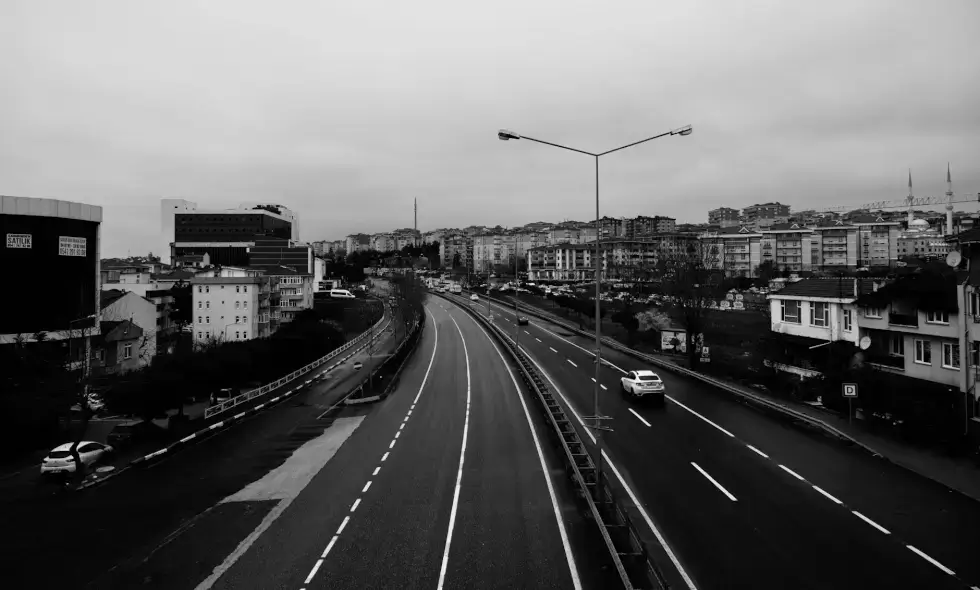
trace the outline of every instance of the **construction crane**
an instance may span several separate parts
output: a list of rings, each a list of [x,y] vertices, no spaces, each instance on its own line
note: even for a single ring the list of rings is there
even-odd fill
[[[955,199],[951,200],[946,196],[916,197],[908,197],[898,200],[892,200],[878,201],[854,205],[845,205],[816,209],[815,212],[846,212],[856,210],[866,210],[873,211],[892,208],[915,208],[924,206],[939,205],[946,205],[956,203],[980,203],[980,193],[978,193],[975,199]]]

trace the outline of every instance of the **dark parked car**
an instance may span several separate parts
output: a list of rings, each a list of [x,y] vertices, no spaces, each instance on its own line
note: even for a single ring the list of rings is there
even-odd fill
[[[166,431],[152,422],[137,420],[120,424],[114,427],[107,437],[108,444],[116,448],[120,448],[137,443],[148,442],[162,439],[166,435]]]

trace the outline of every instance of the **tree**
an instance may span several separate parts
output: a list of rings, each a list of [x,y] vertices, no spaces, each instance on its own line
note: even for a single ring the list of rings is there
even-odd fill
[[[171,335],[171,339],[175,346],[175,352],[179,352],[180,344],[185,343],[188,349],[194,340],[184,337],[187,326],[191,325],[193,321],[193,296],[191,284],[182,280],[178,280],[171,289],[173,300],[170,310],[170,320],[175,326],[175,330]]]
[[[462,266],[462,259],[461,255],[458,251],[453,254],[451,266],[454,269],[458,268]]]
[[[700,357],[697,344],[699,335],[703,333],[706,316],[711,305],[721,294],[722,274],[717,270],[719,253],[716,245],[697,242],[675,252],[660,252],[658,264],[658,273],[665,295],[671,296],[680,312],[686,331],[687,347],[691,368],[696,368]]]
[[[640,324],[636,314],[632,312],[627,308],[625,308],[618,311],[612,316],[612,320],[620,324],[627,331],[628,341],[628,345],[632,346],[636,332],[639,328]]]
[[[766,260],[759,264],[756,270],[756,274],[759,279],[767,283],[778,276],[778,270],[775,263],[771,260]]]

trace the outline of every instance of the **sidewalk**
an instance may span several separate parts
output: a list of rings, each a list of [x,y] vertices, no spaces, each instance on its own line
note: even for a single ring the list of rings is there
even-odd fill
[[[749,395],[764,399],[771,404],[790,409],[826,423],[842,432],[892,462],[980,501],[980,469],[970,458],[954,458],[933,450],[912,445],[893,438],[869,432],[863,420],[857,419],[852,423],[846,417],[824,408],[790,400],[711,375],[712,379],[717,379]],[[577,323],[545,309],[521,301],[521,305],[534,310],[538,315],[571,325]],[[643,353],[686,368],[686,362],[676,356],[643,351]]]

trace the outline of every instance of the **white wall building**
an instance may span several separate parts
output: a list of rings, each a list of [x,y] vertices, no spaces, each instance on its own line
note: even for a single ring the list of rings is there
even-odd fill
[[[248,340],[268,336],[270,332],[269,279],[254,272],[222,268],[221,276],[197,277],[191,281],[193,300],[193,329],[194,341],[199,344],[212,341]]]

